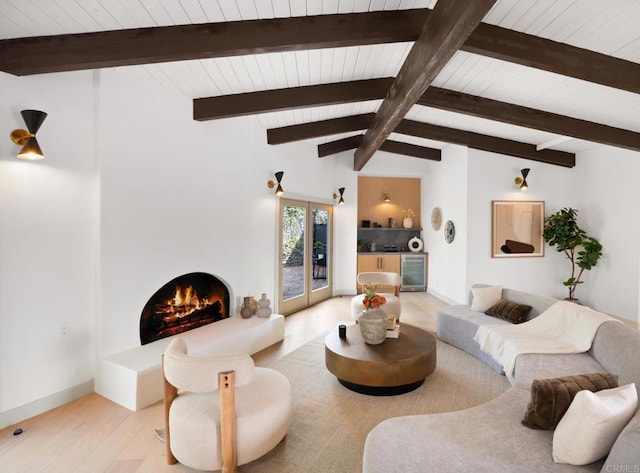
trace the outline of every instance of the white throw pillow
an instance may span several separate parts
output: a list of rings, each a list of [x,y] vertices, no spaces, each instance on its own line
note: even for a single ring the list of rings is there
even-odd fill
[[[577,393],[566,412],[556,427],[553,438],[553,458],[555,462],[576,465],[584,465],[594,462],[607,455],[622,430],[635,413],[638,399],[634,383],[619,387],[595,392],[584,390]]]
[[[472,301],[471,310],[482,312],[484,312],[498,302],[502,297],[502,286],[489,286],[487,287],[474,287],[471,289],[473,297]]]

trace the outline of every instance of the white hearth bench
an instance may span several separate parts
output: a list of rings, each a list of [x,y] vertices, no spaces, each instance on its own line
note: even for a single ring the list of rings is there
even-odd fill
[[[100,360],[96,376],[95,392],[133,411],[139,410],[163,399],[162,354],[174,336],[163,339],[109,356]],[[237,315],[180,334],[186,341],[190,354],[201,356],[222,353],[246,353],[251,355],[284,339],[284,317],[279,314],[273,314],[268,318],[259,318],[255,316],[245,319]]]

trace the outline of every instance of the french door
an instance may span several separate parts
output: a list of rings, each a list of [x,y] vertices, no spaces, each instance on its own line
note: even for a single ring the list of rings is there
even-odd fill
[[[333,207],[329,205],[288,199],[280,199],[279,226],[279,312],[283,314],[291,313],[331,297],[332,293],[332,225]]]

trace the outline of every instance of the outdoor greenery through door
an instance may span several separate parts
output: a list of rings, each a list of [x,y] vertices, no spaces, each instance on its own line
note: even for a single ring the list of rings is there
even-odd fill
[[[323,204],[285,199],[280,199],[280,296],[279,305],[281,313],[287,314],[329,298],[332,292],[331,272],[332,236],[332,206]]]

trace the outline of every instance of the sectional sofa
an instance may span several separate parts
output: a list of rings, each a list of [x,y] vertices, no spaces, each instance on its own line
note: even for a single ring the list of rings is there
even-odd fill
[[[603,472],[640,472],[640,414],[638,409],[617,437],[608,454],[598,461],[579,466],[555,462],[552,456],[554,430],[539,430],[524,426],[521,422],[532,398],[531,381],[587,373],[615,373],[618,377],[620,386],[635,383],[636,391],[640,386],[640,332],[616,321],[608,321],[601,324],[595,334],[591,348],[585,353],[561,354],[521,354],[516,359],[514,371],[508,377],[512,387],[495,399],[479,406],[455,412],[399,417],[386,420],[374,428],[367,437],[363,459],[363,473],[418,473],[451,471],[498,472]],[[501,366],[483,352],[473,339],[479,325],[510,323],[471,309],[474,295],[470,295],[469,305],[450,306],[439,311],[437,329],[439,338],[481,359],[498,372],[502,371]],[[503,298],[532,307],[528,320],[541,314],[557,300],[509,289],[502,289]],[[580,444],[579,434],[575,441]]]

